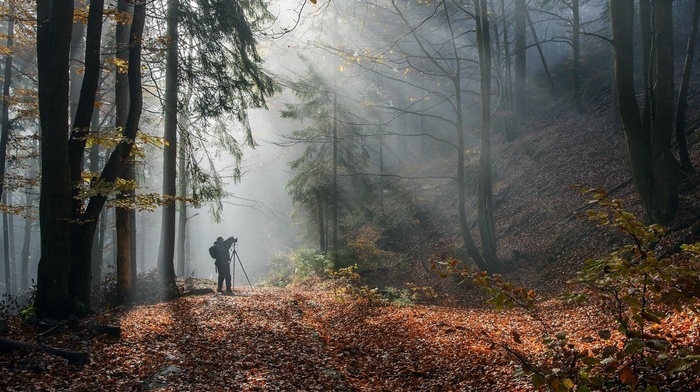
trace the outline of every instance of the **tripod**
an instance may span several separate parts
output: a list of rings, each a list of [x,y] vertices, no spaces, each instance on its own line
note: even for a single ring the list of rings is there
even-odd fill
[[[234,242],[232,248],[232,255],[231,253],[230,258],[232,261],[233,266],[232,275],[232,288],[235,287],[235,278],[236,264],[236,260],[237,260],[252,291],[253,287],[251,283],[243,266],[237,251],[236,248],[237,242]]]

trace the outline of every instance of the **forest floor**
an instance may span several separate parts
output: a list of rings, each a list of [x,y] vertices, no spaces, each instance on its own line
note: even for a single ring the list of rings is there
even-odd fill
[[[36,328],[13,321],[7,338],[88,353],[89,359],[85,365],[72,365],[60,357],[38,352],[21,350],[0,354],[0,390],[9,391],[122,391],[145,390],[174,391],[532,391],[528,377],[517,374],[519,356],[535,360],[543,350],[540,341],[543,330],[536,320],[518,310],[415,305],[403,306],[332,290],[256,288],[237,289],[234,295],[212,294],[185,296],[167,302],[104,312],[69,328],[59,329],[40,337]],[[593,350],[604,345],[597,332],[607,328],[595,307],[568,307],[557,300],[542,303],[542,315],[557,328],[569,331],[571,339]],[[700,339],[700,320],[695,316],[677,314],[667,320],[666,327],[677,331],[678,338],[686,342]],[[675,391],[698,390],[700,382],[678,377]],[[104,324],[120,326],[121,337],[110,336],[94,326]]]

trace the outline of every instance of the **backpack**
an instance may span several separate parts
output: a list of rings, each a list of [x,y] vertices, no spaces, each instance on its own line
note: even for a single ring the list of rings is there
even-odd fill
[[[218,250],[216,245],[212,245],[209,249],[209,253],[211,257],[211,258],[216,259],[218,256]]]

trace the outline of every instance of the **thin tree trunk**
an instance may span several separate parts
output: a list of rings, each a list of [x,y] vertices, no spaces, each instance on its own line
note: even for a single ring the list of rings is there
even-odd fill
[[[320,192],[317,190],[314,192],[316,203],[319,234],[319,247],[321,252],[325,252],[327,249],[325,230],[324,219],[324,214],[323,212],[324,208]]]
[[[337,93],[334,92],[333,99],[333,111],[334,115],[333,122],[333,144],[332,182],[332,234],[331,243],[333,251],[338,251],[338,172],[337,174],[338,166],[338,128],[337,97]]]
[[[178,0],[169,0],[167,14],[167,35],[169,39],[166,51],[166,73],[165,100],[164,104],[165,120],[164,140],[166,144],[163,149],[163,196],[175,198],[176,193],[177,141],[177,117],[178,95],[177,87],[178,45]],[[176,295],[174,262],[175,240],[175,201],[169,200],[162,208],[162,217],[160,247],[158,263],[163,285],[168,296]]]
[[[26,196],[27,198],[26,216],[24,219],[24,229],[23,244],[20,257],[21,263],[20,283],[19,287],[21,292],[25,292],[27,290],[29,281],[28,271],[30,256],[30,249],[32,233],[32,228],[33,220],[29,216],[30,207],[33,202],[34,197],[28,192]]]
[[[132,247],[131,241],[132,237],[130,232],[131,224],[131,209],[126,207],[119,207],[115,209],[116,251],[117,298],[118,304],[127,304],[134,296],[134,285],[132,265],[134,255],[130,252]],[[125,127],[129,109],[129,86],[128,75],[119,72],[115,78],[115,125],[117,129]],[[117,52],[117,58],[124,62],[128,61],[129,31],[130,25],[123,23],[117,23],[115,36]],[[134,180],[133,159],[130,158],[122,163],[119,177],[128,181]],[[127,0],[119,0],[117,5],[119,13],[133,13],[133,8]],[[133,189],[118,196],[119,198],[129,200],[134,193]]]
[[[9,232],[9,215],[4,209],[2,214],[3,222],[3,253],[4,257],[5,277],[5,294],[14,294],[11,267],[12,262],[9,244],[10,239]],[[3,204],[7,205],[7,191],[2,196],[1,200]]]
[[[182,140],[178,148],[180,155],[178,162],[179,181],[178,186],[179,190],[178,193],[181,200],[178,201],[179,206],[178,211],[178,230],[177,253],[177,274],[182,277],[185,277],[185,250],[186,234],[187,212],[187,205],[185,201],[187,194],[186,151],[184,142]]]
[[[546,75],[554,96],[558,96],[558,93],[550,71],[544,54],[539,41],[537,35],[535,28],[528,11],[526,10],[527,21],[530,28],[531,34],[535,43],[539,55]]]
[[[694,61],[696,41],[698,29],[698,21],[700,14],[700,0],[696,0],[692,17],[692,28],[688,40],[681,85],[679,90],[676,117],[676,138],[681,165],[684,171],[688,173],[695,173],[695,169],[690,159],[685,132],[686,124],[686,112],[688,104],[687,98],[690,86],[690,78]]]
[[[525,0],[515,0],[515,47],[514,51],[515,61],[515,74],[513,86],[514,94],[514,107],[519,123],[527,113],[526,86],[526,47],[527,42],[526,37],[526,26],[527,6]]]
[[[479,51],[481,105],[481,145],[477,192],[478,190],[478,213],[483,257],[487,263],[489,272],[498,272],[498,262],[496,252],[497,245],[493,212],[491,163],[490,122],[491,110],[491,46],[488,18],[488,11],[486,0],[479,0],[474,2],[475,8],[477,43]]]
[[[6,190],[4,184],[6,169],[7,146],[9,138],[10,129],[9,108],[10,89],[12,78],[12,69],[13,57],[11,54],[13,48],[14,32],[14,12],[11,7],[7,28],[7,36],[6,43],[10,54],[6,55],[4,65],[4,74],[2,103],[2,127],[0,135],[0,196],[2,196],[3,203],[7,204]],[[6,293],[12,294],[11,264],[12,260],[9,243],[8,222],[9,216],[5,210],[3,213],[3,230],[4,246]]]
[[[508,38],[508,33],[507,20],[505,10],[505,0],[501,0],[501,5],[503,36],[504,58],[505,69],[504,70],[505,77],[504,90],[505,104],[507,113],[505,117],[505,125],[506,139],[510,141],[514,140],[516,136],[515,128],[513,122],[514,111],[513,102],[513,93],[512,66],[510,48],[510,44]]]
[[[582,94],[580,68],[580,15],[579,0],[572,0],[571,4],[572,14],[572,64],[572,73],[574,92],[574,104],[578,113],[584,113],[584,107]]]

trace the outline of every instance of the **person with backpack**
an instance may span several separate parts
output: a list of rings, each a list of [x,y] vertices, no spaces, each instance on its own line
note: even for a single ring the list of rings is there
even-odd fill
[[[224,280],[226,281],[226,292],[231,293],[232,284],[231,280],[230,259],[231,261],[229,250],[233,244],[237,239],[232,236],[225,240],[220,235],[209,249],[210,254],[212,258],[215,258],[215,266],[218,273],[218,279],[217,292],[223,292],[222,288]]]

